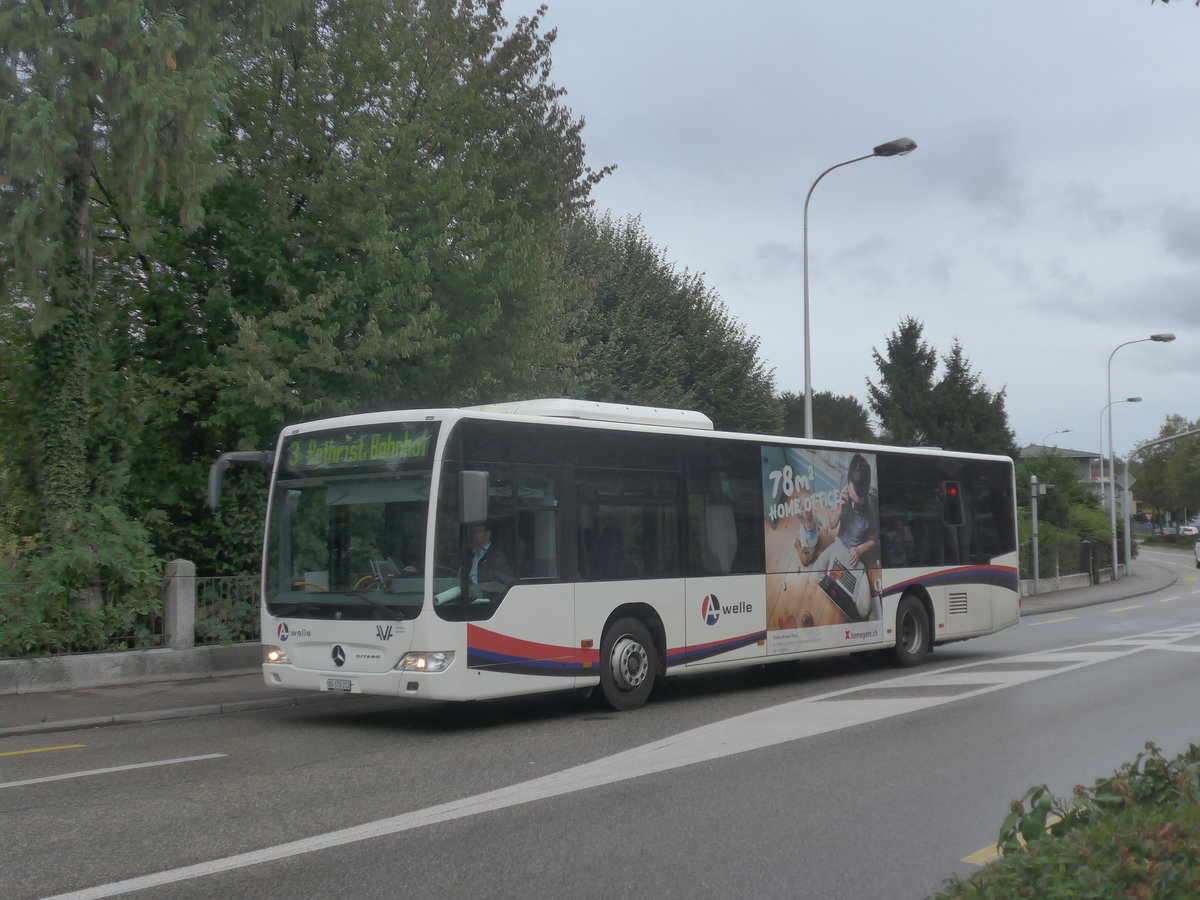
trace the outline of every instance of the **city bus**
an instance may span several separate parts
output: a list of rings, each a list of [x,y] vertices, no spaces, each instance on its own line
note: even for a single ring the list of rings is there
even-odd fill
[[[565,399],[542,399],[476,407],[367,413],[308,422],[283,428],[275,451],[224,454],[210,472],[210,502],[218,502],[224,469],[232,461],[268,464],[271,480],[263,553],[261,613],[264,681],[277,688],[463,701],[599,687],[603,701],[618,711],[638,708],[663,679],[782,661],[875,651],[906,667],[918,664],[934,645],[988,634],[1015,624],[1020,616],[1014,467],[1009,457],[718,432],[702,413]]]

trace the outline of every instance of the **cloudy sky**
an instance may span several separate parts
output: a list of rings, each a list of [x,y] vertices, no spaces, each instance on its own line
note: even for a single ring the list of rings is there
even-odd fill
[[[1112,359],[1112,397],[1144,397],[1144,402],[1114,404],[1114,442],[1119,454],[1156,435],[1167,415],[1200,416],[1200,14],[1189,0],[1068,0],[815,2],[810,0],[547,0],[546,25],[558,29],[552,79],[568,92],[564,102],[583,118],[589,165],[619,167],[594,192],[597,209],[640,218],[649,237],[679,268],[698,272],[760,345],[760,355],[775,372],[777,390],[803,391],[802,213],[805,194],[822,171],[894,138],[912,137],[919,148],[907,157],[866,159],[828,174],[814,191],[808,215],[813,387],[866,400],[865,380],[879,377],[872,356],[906,315],[922,320],[927,340],[944,355],[957,339],[989,390],[1006,389],[1008,414],[1020,445],[1045,442],[1097,452],[1100,448],[1109,356],[1119,344],[1161,332],[1176,333],[1177,341],[1123,347]],[[536,0],[504,0],[510,20],[537,10]]]

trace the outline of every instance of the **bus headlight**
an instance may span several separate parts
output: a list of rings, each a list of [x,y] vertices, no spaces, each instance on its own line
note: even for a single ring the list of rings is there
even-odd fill
[[[450,651],[413,651],[405,654],[395,668],[403,672],[432,673],[442,672],[448,669],[454,658],[454,653]]]
[[[284,664],[290,664],[290,658],[282,647],[275,645],[263,645],[263,659],[265,663]]]

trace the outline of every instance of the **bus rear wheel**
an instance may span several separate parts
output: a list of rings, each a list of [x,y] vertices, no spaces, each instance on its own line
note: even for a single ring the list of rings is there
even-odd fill
[[[614,710],[623,711],[635,709],[643,705],[654,687],[658,666],[658,653],[649,630],[639,619],[622,617],[606,629],[601,642],[600,681],[605,702]]]
[[[896,633],[895,660],[901,667],[910,667],[918,665],[928,653],[931,643],[931,628],[929,616],[923,603],[913,595],[909,594],[902,597],[897,608],[895,628]]]

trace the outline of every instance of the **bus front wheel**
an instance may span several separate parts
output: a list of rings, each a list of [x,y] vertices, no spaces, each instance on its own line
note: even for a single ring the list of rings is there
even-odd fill
[[[640,620],[633,618],[623,618],[609,626],[602,637],[600,660],[600,681],[605,702],[612,708],[619,711],[633,710],[644,704],[654,686],[658,665],[658,654],[650,632]]]
[[[897,608],[895,631],[896,630],[895,660],[900,666],[909,667],[918,665],[928,653],[931,643],[931,625],[926,609],[921,601],[910,594],[902,597]]]

